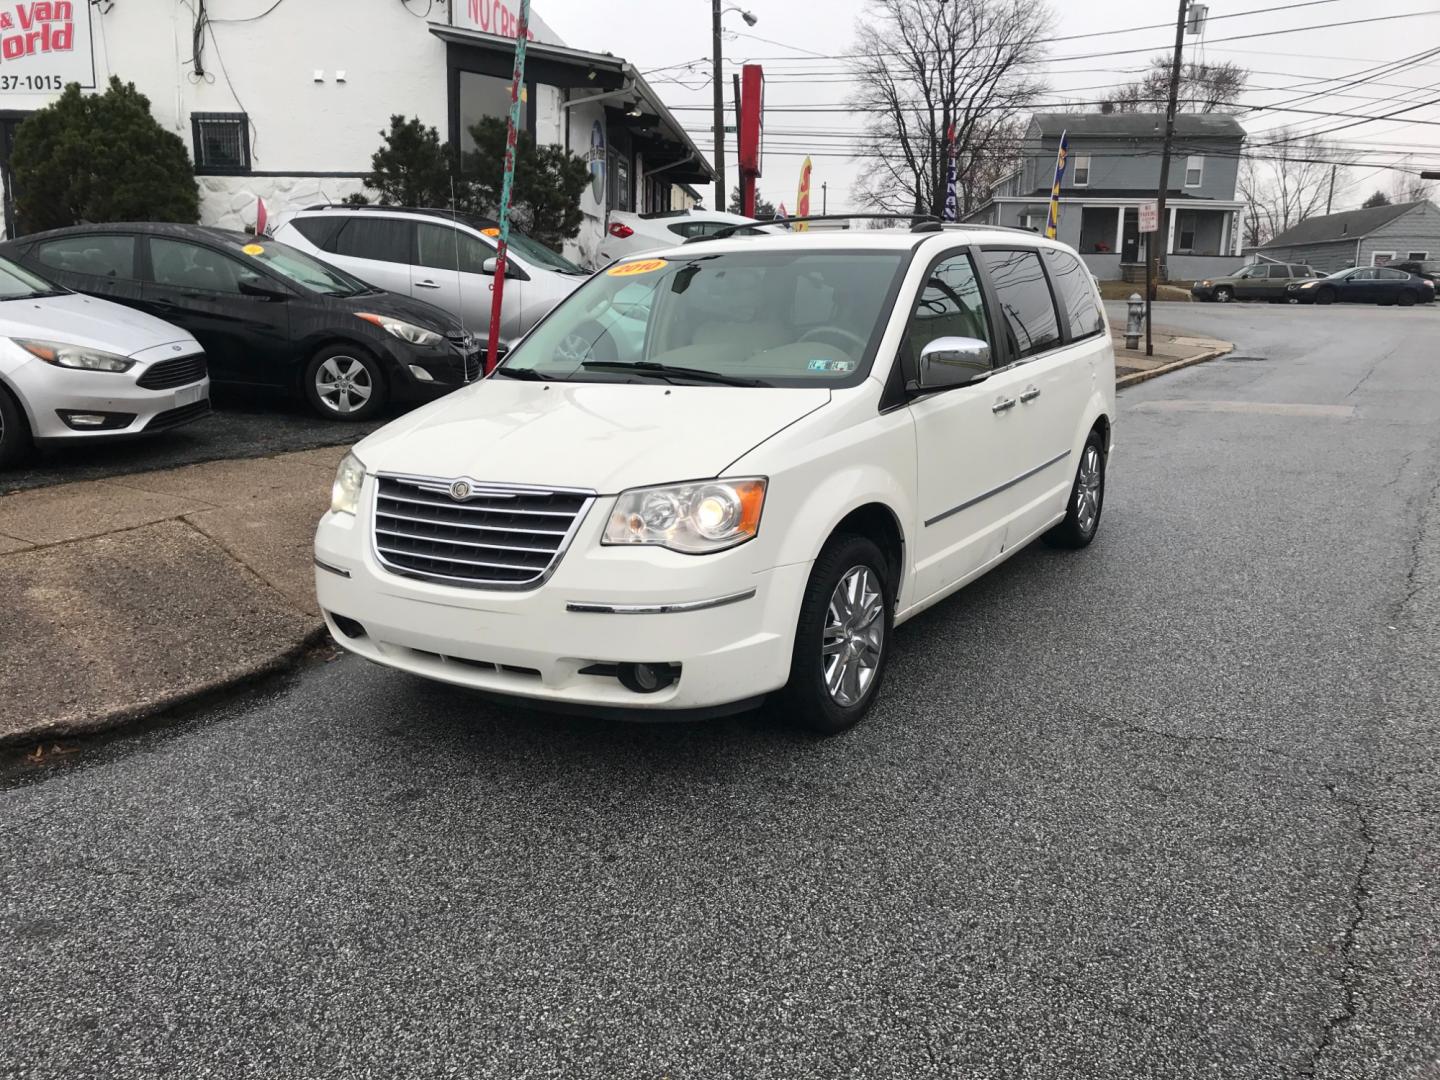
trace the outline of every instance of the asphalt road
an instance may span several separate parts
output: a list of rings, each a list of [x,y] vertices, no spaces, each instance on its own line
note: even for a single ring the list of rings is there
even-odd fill
[[[301,402],[231,390],[213,391],[214,413],[198,422],[153,437],[128,441],[39,449],[23,467],[0,471],[0,494],[74,481],[89,480],[221,459],[251,457],[354,443],[404,411],[405,406],[390,406],[382,417],[361,423],[344,423],[322,419]]]
[[[1440,311],[1174,306],[1156,320],[1238,342],[1237,359],[1201,365],[1125,391],[1101,536],[1079,555],[1034,548],[903,629],[884,698],[862,727],[830,742],[800,737],[758,715],[692,726],[634,726],[533,715],[346,659],[317,663],[285,683],[160,729],[7,772],[0,804],[0,1076],[21,1077],[971,1078],[1432,1077],[1440,1050],[1440,744],[1435,703],[1440,692],[1440,381],[1434,376]]]

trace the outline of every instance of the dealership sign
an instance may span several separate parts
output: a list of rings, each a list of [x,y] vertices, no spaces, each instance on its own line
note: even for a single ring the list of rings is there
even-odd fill
[[[518,24],[517,4],[503,0],[452,0],[455,24],[463,27],[510,38],[515,37]],[[527,40],[550,44],[563,44],[549,27],[532,10],[527,21]]]
[[[0,91],[17,94],[58,92],[68,83],[75,82],[92,89],[96,83],[91,45],[91,6],[87,0],[0,0]]]

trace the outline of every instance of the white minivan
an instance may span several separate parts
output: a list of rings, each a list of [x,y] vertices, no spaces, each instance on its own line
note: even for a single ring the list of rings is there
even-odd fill
[[[317,596],[335,640],[367,659],[438,680],[543,704],[643,715],[735,712],[776,693],[793,720],[825,733],[852,726],[877,698],[896,625],[944,598],[1039,536],[1073,549],[1090,544],[1100,519],[1115,410],[1114,357],[1100,295],[1073,250],[1025,231],[923,224],[911,231],[718,237],[619,263],[591,279],[533,330],[491,377],[410,414],[361,441],[342,463],[315,542]]]

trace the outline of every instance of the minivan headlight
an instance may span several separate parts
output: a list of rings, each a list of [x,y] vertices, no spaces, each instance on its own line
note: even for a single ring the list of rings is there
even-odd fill
[[[347,453],[339,465],[332,489],[331,512],[355,515],[357,511],[360,493],[365,473],[364,466],[353,453]]]
[[[603,545],[653,545],[688,554],[701,554],[723,550],[747,541],[757,534],[767,486],[766,478],[740,478],[631,489],[620,493],[602,538]]]
[[[101,350],[55,341],[14,338],[15,343],[37,358],[52,365],[65,368],[120,373],[128,370],[136,363],[133,359]]]
[[[411,344],[422,346],[434,346],[442,340],[442,335],[429,329],[388,316],[372,313],[356,313],[358,317]]]

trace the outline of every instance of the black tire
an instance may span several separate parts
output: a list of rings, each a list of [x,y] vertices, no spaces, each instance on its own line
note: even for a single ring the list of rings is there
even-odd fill
[[[1397,301],[1400,306],[1413,306],[1417,301],[1417,296],[1415,292],[1409,290],[1405,290],[1400,293]]]
[[[799,614],[789,682],[772,703],[789,723],[830,736],[848,729],[860,721],[878,696],[883,682],[893,630],[894,585],[891,566],[877,545],[864,536],[842,534],[831,538],[812,567]],[[856,572],[863,572],[878,595],[880,610],[864,621],[873,601],[851,615],[836,610],[837,619],[831,619],[832,601],[842,581],[852,580]],[[858,673],[834,694],[827,680],[827,670],[845,663],[844,673]],[[866,681],[864,659],[878,639],[878,649]],[[824,652],[828,624],[832,640],[839,645],[839,653]],[[834,631],[844,626],[843,638]],[[854,701],[845,700],[854,691]],[[873,632],[878,621],[878,635]]]
[[[1103,438],[1099,431],[1092,431],[1082,449],[1064,519],[1045,534],[1044,541],[1051,546],[1073,549],[1084,548],[1092,542],[1097,531],[1103,509],[1105,486],[1106,454]],[[1086,498],[1088,492],[1094,500]]]
[[[303,377],[303,392],[312,409],[324,418],[344,422],[356,422],[370,419],[383,407],[388,398],[388,386],[379,362],[368,351],[353,345],[331,345],[320,350],[306,367]],[[322,377],[335,390],[329,393],[323,389]]]
[[[1234,298],[1234,292],[1232,288],[1228,286],[1217,286],[1214,291],[1214,298],[1217,303],[1230,303]]]
[[[21,463],[30,456],[34,448],[31,430],[23,408],[14,400],[6,389],[0,386],[0,468],[10,467]]]
[[[1321,288],[1317,290],[1314,302],[1321,305],[1333,304],[1336,298],[1335,291],[1330,288]]]

